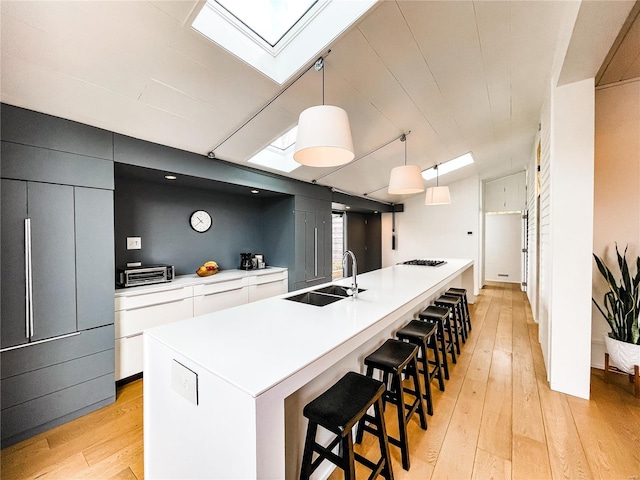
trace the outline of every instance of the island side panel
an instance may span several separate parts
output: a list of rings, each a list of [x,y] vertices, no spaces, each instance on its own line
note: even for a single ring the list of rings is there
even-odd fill
[[[151,479],[208,479],[212,478],[239,479],[256,478],[256,404],[254,398],[237,389],[145,333],[143,337],[144,347],[144,461],[145,477]],[[172,369],[174,360],[197,374],[197,406],[180,395],[172,386]]]

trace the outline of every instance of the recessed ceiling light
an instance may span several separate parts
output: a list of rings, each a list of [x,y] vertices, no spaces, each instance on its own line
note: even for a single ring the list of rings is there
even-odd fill
[[[463,167],[475,163],[471,153],[470,152],[461,156],[446,162],[442,163],[437,166],[437,175],[435,167],[430,168],[422,172],[422,177],[426,180],[430,180],[438,176],[442,176],[447,173],[449,173]]]
[[[250,192],[253,194],[258,194],[259,192],[260,191],[256,189],[252,189]]]
[[[175,180],[178,178],[174,175],[165,175],[164,178],[168,180]]]
[[[345,206],[346,209],[350,209],[350,206]]]

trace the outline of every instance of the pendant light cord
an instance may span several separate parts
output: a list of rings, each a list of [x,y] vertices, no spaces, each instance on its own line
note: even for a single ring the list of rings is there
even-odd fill
[[[317,61],[312,64],[303,71],[284,88],[278,93],[267,103],[263,106],[241,125],[237,128],[209,152],[209,158],[215,158],[215,150],[219,148],[234,136],[267,108],[282,95],[310,70],[315,67],[316,71],[323,70],[323,105],[324,103],[324,57],[320,57]],[[332,50],[328,50],[325,55],[326,56],[330,54]]]
[[[406,135],[404,133],[400,138],[400,139],[404,144],[404,166],[408,165],[407,164],[407,148]]]
[[[324,107],[325,103],[325,72],[324,63],[322,63],[322,104]]]

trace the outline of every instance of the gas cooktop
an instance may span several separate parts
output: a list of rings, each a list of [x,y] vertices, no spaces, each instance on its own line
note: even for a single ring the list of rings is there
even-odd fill
[[[404,265],[408,265],[429,266],[435,267],[440,266],[446,264],[446,261],[442,260],[417,259],[413,259],[415,260],[411,260],[407,261],[401,263]]]

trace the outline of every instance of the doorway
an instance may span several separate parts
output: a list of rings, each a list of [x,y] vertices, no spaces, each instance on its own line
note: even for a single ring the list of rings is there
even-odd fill
[[[380,269],[382,264],[381,219],[380,213],[333,212],[332,217],[332,279],[342,278],[352,274],[350,261],[347,266],[347,271],[343,270],[342,260],[345,250],[351,250],[357,258],[358,274]]]
[[[485,217],[485,280],[490,281],[517,283],[522,283],[522,244],[523,240],[522,229],[522,217],[521,212],[509,212],[505,213],[488,213]]]

